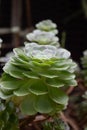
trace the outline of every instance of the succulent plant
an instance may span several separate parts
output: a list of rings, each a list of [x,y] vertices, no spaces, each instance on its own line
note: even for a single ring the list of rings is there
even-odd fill
[[[2,99],[6,99],[10,98],[11,99],[15,97],[19,103],[21,111],[25,114],[33,115],[37,113],[37,112],[41,113],[48,114],[56,113],[64,109],[67,105],[68,101],[68,97],[62,89],[62,87],[67,86],[74,86],[77,84],[75,79],[74,70],[76,66],[76,64],[70,58],[70,52],[65,49],[61,48],[57,48],[51,45],[42,45],[42,46],[35,43],[28,43],[30,44],[25,44],[25,45],[24,49],[16,48],[12,51],[14,51],[14,55],[6,64],[3,69],[4,71],[0,81],[1,88],[0,89],[0,96]]]
[[[82,74],[83,74],[86,85],[87,85],[87,51],[86,49],[83,53],[83,57],[81,58],[82,68],[83,66]]]
[[[2,43],[2,39],[0,37],[0,43]]]
[[[44,20],[36,24],[36,28],[39,30],[47,32],[51,32],[55,34],[59,33],[58,32],[57,28],[56,30],[57,26],[56,24],[51,21],[53,20],[46,19],[48,20]]]
[[[29,41],[31,42],[35,42],[42,45],[47,45],[45,44],[49,45],[48,44],[57,46],[58,48],[59,46],[59,42],[58,44],[59,38],[58,37],[53,34],[55,33],[50,32],[46,32],[38,30],[34,30],[32,33],[28,33],[26,36]]]
[[[69,126],[64,122],[60,119],[58,118],[54,118],[53,121],[45,121],[43,124],[43,130],[70,130]]]

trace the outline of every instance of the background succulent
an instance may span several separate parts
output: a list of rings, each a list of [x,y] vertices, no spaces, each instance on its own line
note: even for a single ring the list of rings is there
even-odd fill
[[[86,85],[87,85],[87,51],[86,49],[83,53],[83,57],[81,58],[82,68],[83,66],[82,74],[83,74]]]
[[[0,37],[0,43],[2,43],[2,39]]]
[[[38,30],[34,30],[33,32],[26,35],[27,39],[31,42],[35,42],[39,44],[44,45],[48,44],[58,46],[59,48],[59,41],[58,43],[59,39],[58,37],[53,34],[55,33],[50,32],[46,32]]]
[[[25,45],[24,49],[20,49],[18,48],[14,49],[14,55],[6,64],[3,69],[4,71],[0,83],[1,86],[0,91],[0,97],[4,99],[8,99],[9,98],[13,99],[15,96],[15,100],[17,97],[17,101],[20,106],[22,112],[25,114],[33,115],[37,113],[37,112],[47,114],[51,114],[56,113],[64,109],[67,105],[68,101],[68,97],[62,89],[61,87],[66,86],[75,86],[76,84],[74,72],[76,65],[69,57],[70,57],[70,52],[62,48],[57,48],[53,46],[49,45],[44,45],[42,46],[35,43],[28,43],[30,44],[25,44]]]
[[[51,32],[55,34],[58,34],[57,25],[56,24],[51,21],[53,20],[46,19],[48,20],[44,20],[36,24],[36,28],[39,30],[47,32]]]

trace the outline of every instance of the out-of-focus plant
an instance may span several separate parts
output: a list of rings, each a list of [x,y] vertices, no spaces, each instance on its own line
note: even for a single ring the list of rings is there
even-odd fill
[[[44,20],[40,22],[35,25],[37,29],[43,31],[47,32],[51,32],[55,34],[55,35],[58,34],[57,26],[56,23],[53,23],[52,20],[46,19],[48,20]]]
[[[26,36],[26,37],[29,42],[36,42],[38,44],[45,45],[49,45],[47,44],[53,45],[57,47],[61,46],[60,45],[59,42],[59,38],[56,36],[54,36],[58,33],[57,26],[57,25],[50,20],[44,20],[40,22],[35,25],[36,29],[31,33],[28,33]]]
[[[0,49],[2,46],[2,39],[0,37]],[[1,56],[1,51],[0,54]]]
[[[87,17],[87,0],[82,0],[82,7],[85,14],[86,19]]]
[[[53,34],[55,33],[49,32],[44,32],[39,30],[35,30],[31,33],[27,34],[27,36],[26,36],[29,41],[31,42],[35,42],[42,45],[49,45],[47,44],[53,45],[59,47],[59,41],[58,43],[59,39],[58,37]]]
[[[87,51],[86,49],[83,53],[83,57],[81,59],[82,66],[83,68],[82,73],[84,77],[85,83],[87,86]]]
[[[7,102],[7,103],[0,101],[0,130],[19,130],[18,125],[18,118],[16,114],[16,110],[13,103],[11,102]]]
[[[10,98],[11,99],[15,98],[20,106],[21,111],[25,114],[32,115],[37,114],[37,112],[44,114],[53,114],[57,113],[66,108],[66,107],[68,103],[68,97],[62,89],[62,87],[70,86],[74,86],[77,84],[75,80],[74,70],[76,66],[76,65],[70,58],[70,52],[62,48],[57,48],[53,46],[49,45],[39,45],[35,43],[30,43],[25,45],[24,50],[18,48],[14,49],[14,55],[6,64],[3,69],[4,71],[0,83],[1,86],[0,91],[0,96],[2,99],[6,99]]]
[[[2,39],[0,37],[0,43],[2,43]]]
[[[61,119],[57,118],[53,119],[55,120],[45,122],[44,124],[43,122],[43,130],[70,130],[70,129],[67,124],[64,123]]]

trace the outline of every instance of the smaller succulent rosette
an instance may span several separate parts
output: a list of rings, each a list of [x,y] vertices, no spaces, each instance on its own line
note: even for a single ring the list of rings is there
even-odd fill
[[[56,29],[57,27],[56,23],[53,23],[52,20],[46,19],[48,20],[44,20],[36,24],[36,28],[39,30],[43,31],[50,32],[54,33],[55,35],[58,34],[58,30]]]
[[[4,99],[6,99],[12,97],[17,97],[17,103],[19,99],[21,111],[25,114],[32,115],[36,114],[37,112],[46,114],[50,114],[59,112],[64,109],[67,105],[68,101],[68,97],[62,89],[62,87],[70,86],[74,86],[77,84],[75,79],[74,70],[76,66],[76,64],[70,58],[70,52],[65,49],[61,48],[56,48],[55,46],[49,45],[39,45],[35,43],[28,43],[30,44],[25,44],[25,46],[23,50],[18,48],[14,49],[14,55],[6,64],[3,69],[4,71],[0,83],[1,86],[0,91],[0,97]]]
[[[83,53],[83,57],[81,58],[82,68],[83,66],[82,74],[83,74],[86,85],[87,85],[87,51],[86,49]]]
[[[59,41],[59,38],[56,36],[51,32],[46,32],[38,30],[34,30],[33,32],[26,35],[26,36],[28,40],[28,41],[32,42],[36,42],[37,44],[44,45],[49,45],[47,44],[53,45],[59,47],[60,45],[58,41]]]

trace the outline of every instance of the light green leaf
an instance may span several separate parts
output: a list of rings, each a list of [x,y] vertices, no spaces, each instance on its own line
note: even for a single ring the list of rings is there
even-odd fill
[[[55,78],[51,79],[47,78],[46,81],[47,84],[53,87],[58,87],[56,88],[63,87],[64,86],[64,82],[61,80],[57,78]]]
[[[22,74],[28,78],[39,79],[39,77],[37,73],[30,71],[26,71],[28,72],[22,72],[24,73]]]
[[[73,79],[71,80],[64,81],[66,82],[64,83],[68,85],[66,86],[77,86],[77,81]]]
[[[24,61],[17,57],[12,57],[11,62],[11,64],[16,66],[19,67],[27,69],[30,69],[30,65],[29,62]]]
[[[61,70],[66,70],[70,67],[66,65],[62,65],[64,66],[54,67],[54,66],[49,69],[51,70],[55,70],[53,71],[58,70],[56,71]]]
[[[54,107],[53,104],[53,103],[48,96],[49,95],[40,95],[42,96],[38,96],[35,102],[34,106],[36,111],[40,112],[41,113],[48,113],[52,112]]]
[[[47,62],[38,62],[34,61],[32,62],[35,66],[44,67],[50,67],[50,64],[47,64]]]
[[[68,65],[72,63],[72,60],[70,59],[65,60],[67,59],[60,59],[56,61],[55,61],[53,65],[55,67],[60,67],[66,65]]]
[[[59,104],[66,105],[67,105],[68,101],[68,96],[61,90],[57,88],[49,87],[49,95],[51,99],[55,102]]]
[[[71,80],[75,78],[75,74],[73,74],[67,71],[58,71],[55,73],[57,73],[59,78],[65,80]]]
[[[17,48],[13,49],[13,50],[16,56],[21,58],[22,59],[24,60],[22,61],[28,61],[29,59],[22,49],[18,48]]]
[[[4,71],[5,72],[12,76],[12,77],[17,78],[24,78],[25,77],[22,73],[24,72],[22,71],[26,71],[25,70],[17,67],[13,65],[9,62],[7,63],[6,64],[3,69]]]
[[[20,107],[22,112],[23,113],[27,115],[34,115],[38,112],[34,109],[34,104],[36,97],[37,96],[35,96],[31,94],[25,98]]]
[[[24,96],[29,94],[29,89],[28,91],[29,85],[29,81],[27,82],[24,84],[23,83],[23,87],[22,85],[20,89],[19,87],[19,89],[14,91],[14,93],[13,91],[14,95],[19,96]]]
[[[1,91],[3,90],[0,90],[0,98],[4,99],[5,101],[8,97],[9,98],[13,96],[13,94],[6,94]]]
[[[53,71],[51,70],[47,70],[45,69],[40,72],[39,73],[41,76],[49,78],[54,78],[59,76]]]
[[[48,93],[47,86],[42,80],[38,80],[36,81],[29,87],[29,91],[36,95],[42,95]]]
[[[5,74],[5,76],[4,74],[0,83],[1,87],[4,88],[11,90],[16,90],[14,89],[23,88],[21,87],[25,86],[29,87],[31,84],[32,80],[26,79],[28,78],[21,80],[22,79],[18,79],[14,78],[9,75]]]
[[[21,81],[10,76],[11,75],[4,74],[2,77],[0,84],[2,88],[5,88],[11,90],[17,89],[20,85],[21,83]]]

